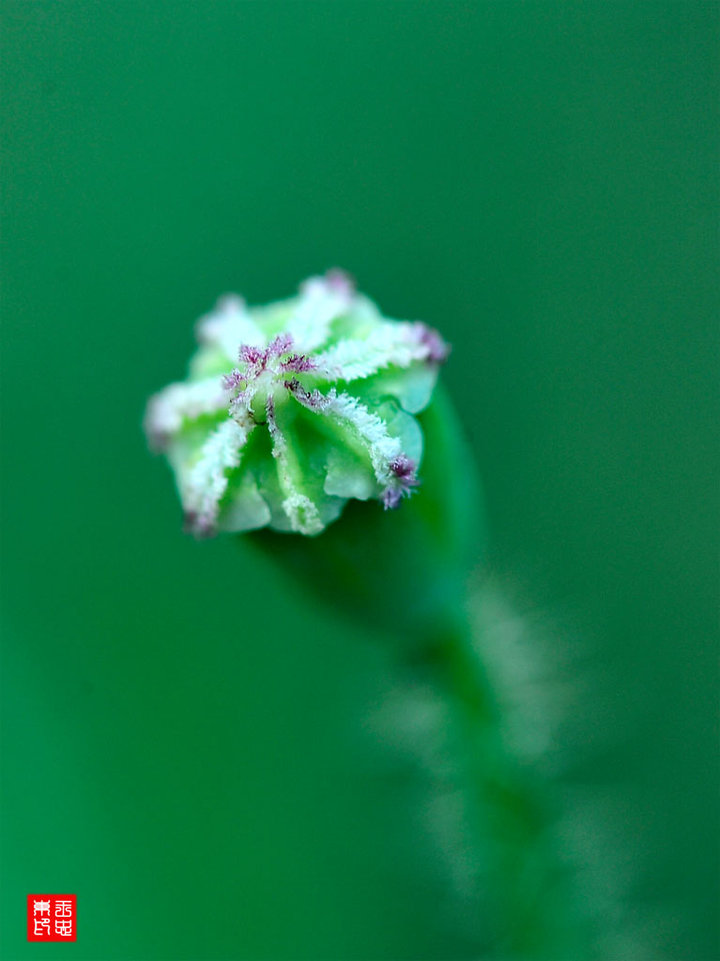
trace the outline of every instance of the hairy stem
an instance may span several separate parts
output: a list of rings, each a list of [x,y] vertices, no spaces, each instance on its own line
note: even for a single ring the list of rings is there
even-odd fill
[[[588,956],[580,947],[565,891],[564,867],[550,828],[552,819],[546,792],[536,773],[522,768],[506,738],[503,715],[483,663],[482,638],[475,635],[466,612],[466,583],[483,550],[480,498],[473,466],[448,400],[441,393],[421,419],[428,453],[422,466],[423,484],[420,493],[397,511],[383,513],[375,504],[349,503],[341,520],[317,538],[299,538],[265,532],[255,535],[255,542],[303,582],[319,601],[396,641],[396,656],[410,687],[421,682],[440,694],[457,733],[452,769],[457,771],[458,783],[450,786],[462,793],[465,808],[471,812],[463,845],[475,872],[478,902],[492,905],[488,923],[492,930],[479,932],[487,956],[503,959],[575,959]]]
[[[481,893],[492,898],[494,919],[491,956],[506,959],[546,958],[553,959],[587,957],[582,948],[582,933],[576,924],[570,904],[567,870],[552,836],[552,813],[548,798],[536,774],[521,767],[506,739],[502,713],[480,655],[482,639],[475,636],[460,610],[452,608],[430,627],[423,642],[424,658],[412,666],[413,671],[425,675],[441,693],[460,734],[460,786],[466,793],[471,815],[467,845],[474,851],[481,873],[479,883],[493,889]]]

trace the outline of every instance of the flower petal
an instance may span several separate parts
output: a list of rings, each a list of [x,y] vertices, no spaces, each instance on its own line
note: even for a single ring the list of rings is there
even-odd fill
[[[199,536],[208,536],[216,531],[219,505],[228,485],[227,471],[239,468],[243,448],[253,427],[240,424],[236,420],[228,418],[213,431],[201,448],[199,459],[186,474],[181,484],[181,495],[186,515],[186,522],[189,530]]]
[[[203,415],[219,413],[228,406],[228,395],[220,377],[210,377],[201,380],[172,384],[149,400],[144,423],[146,432],[154,449],[164,450],[170,438],[180,430],[185,420],[194,420]]]

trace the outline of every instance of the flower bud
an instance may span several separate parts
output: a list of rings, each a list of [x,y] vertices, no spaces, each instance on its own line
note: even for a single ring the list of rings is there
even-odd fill
[[[375,304],[356,292],[348,275],[336,270],[303,282],[297,297],[262,307],[248,308],[238,296],[225,297],[197,326],[199,349],[191,361],[188,380],[168,386],[149,401],[144,424],[151,446],[166,455],[174,472],[189,531],[197,536],[269,528],[315,536],[339,516],[348,499],[378,499],[386,510],[395,508],[418,487],[423,438],[415,416],[427,406],[448,347],[437,332],[422,323],[384,319]]]

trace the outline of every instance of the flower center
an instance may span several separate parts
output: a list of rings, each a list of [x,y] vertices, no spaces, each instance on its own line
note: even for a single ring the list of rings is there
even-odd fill
[[[267,422],[267,405],[270,398],[282,401],[286,395],[286,391],[280,391],[280,387],[287,387],[288,381],[295,374],[315,369],[315,365],[307,356],[293,353],[293,338],[287,334],[280,334],[265,348],[243,345],[239,349],[240,368],[235,369],[223,379],[223,386],[234,394],[229,410],[230,416],[236,416],[242,412],[243,418],[249,413],[256,424]]]
[[[277,391],[282,386],[281,373],[277,368],[277,360],[259,373],[253,382],[253,394],[248,404],[249,409],[255,422],[261,424],[266,422],[266,409],[268,397],[275,397]]]

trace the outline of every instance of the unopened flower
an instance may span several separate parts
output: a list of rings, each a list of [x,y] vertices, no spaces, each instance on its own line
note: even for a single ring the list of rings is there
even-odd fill
[[[413,415],[423,411],[430,399],[440,365],[449,351],[439,334],[421,322],[385,320],[372,302],[356,292],[348,275],[336,270],[303,282],[297,297],[262,307],[248,308],[238,296],[225,297],[198,326],[199,349],[191,361],[188,380],[170,385],[149,401],[144,425],[152,446],[165,454],[174,470],[188,530],[199,536],[269,527],[313,536],[338,517],[348,498],[379,499],[385,508],[394,508],[419,485],[418,470],[422,455],[422,433]]]

